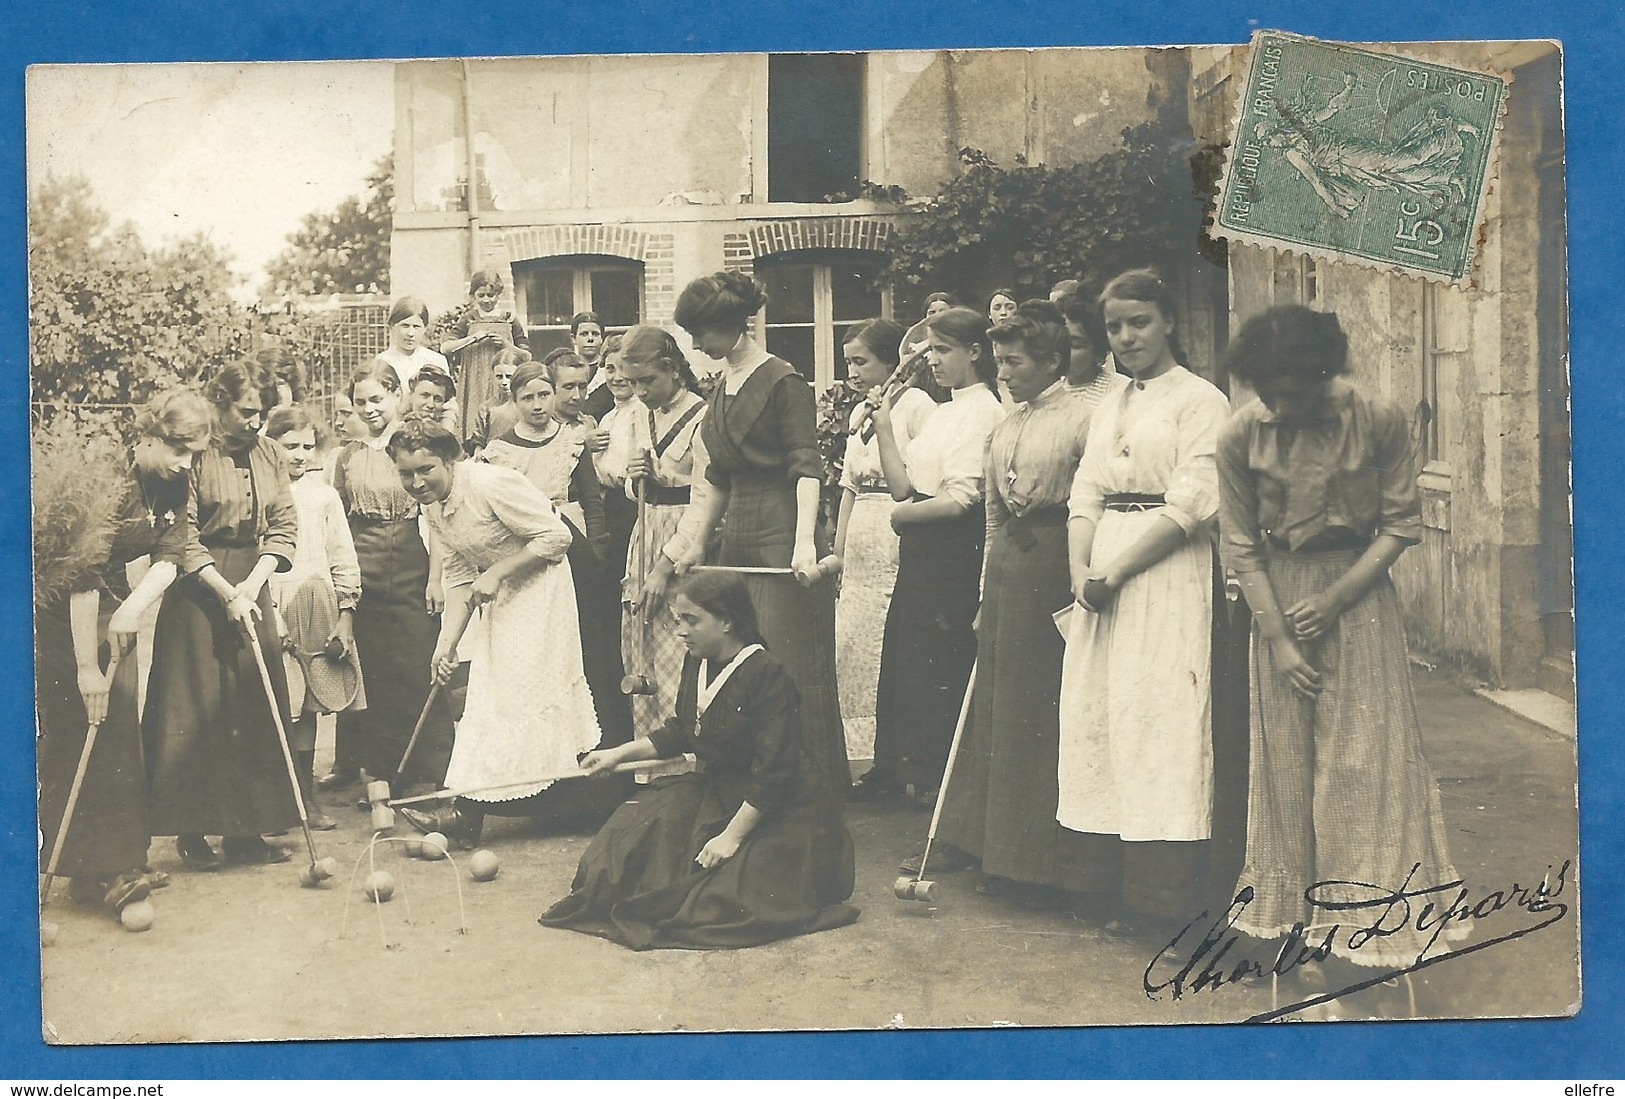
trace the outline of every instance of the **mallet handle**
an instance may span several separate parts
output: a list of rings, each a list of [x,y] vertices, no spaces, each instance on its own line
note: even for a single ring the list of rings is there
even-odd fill
[[[71,824],[91,756],[100,728],[100,723],[89,723],[78,763],[48,861],[41,897],[43,903],[48,897],[51,886],[57,873],[67,834]],[[120,653],[116,645],[111,651],[106,672],[109,688],[109,707],[112,703],[111,696],[113,684],[120,663]]]
[[[700,573],[708,572],[747,575],[782,576],[794,576],[794,569],[786,567],[743,566],[719,565],[697,565],[691,567],[689,571]],[[841,570],[842,562],[838,556],[831,554],[821,559],[815,567],[820,577],[832,575]]]
[[[402,775],[420,737],[429,715],[441,691],[443,684],[437,682],[433,684],[396,769],[397,776]],[[451,642],[453,651],[460,642],[473,617],[475,610],[471,608],[461,627]]]
[[[977,662],[973,662],[951,744],[943,777],[938,789],[938,793],[928,830],[927,841],[915,879],[916,883],[923,879],[930,852],[935,840],[956,760],[971,709],[977,673]]]
[[[457,790],[447,790],[388,801],[388,805],[392,808],[461,797],[471,797],[531,786],[541,783],[549,783],[571,779],[588,777],[584,771],[577,770],[568,773],[540,776],[525,780],[497,785]],[[669,758],[620,764],[610,769],[608,774],[625,774],[653,770],[658,766],[672,762]]]

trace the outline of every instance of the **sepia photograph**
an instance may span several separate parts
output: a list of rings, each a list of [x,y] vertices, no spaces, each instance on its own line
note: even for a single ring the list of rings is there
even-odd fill
[[[1582,1011],[1564,49],[1556,40],[1341,43],[1259,30],[1249,44],[472,57],[389,61],[31,65],[26,74],[27,307],[42,1038],[52,1047],[374,1038],[1566,1018]]]

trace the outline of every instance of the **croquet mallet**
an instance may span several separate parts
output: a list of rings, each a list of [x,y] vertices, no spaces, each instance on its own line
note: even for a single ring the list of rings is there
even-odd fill
[[[691,567],[689,571],[697,573],[731,573],[741,575],[783,576],[793,578],[795,574],[793,568],[785,567],[717,565],[697,565]],[[843,564],[840,557],[830,554],[819,560],[815,568],[815,579],[822,579],[835,576],[842,570]]]
[[[48,860],[41,892],[41,907],[48,901],[50,890],[56,875],[93,749],[99,733],[101,722],[87,723],[86,736],[65,805],[63,815],[54,839],[50,856]],[[109,692],[108,703],[111,707],[111,694],[120,662],[120,653],[116,645],[111,652],[106,674]]]
[[[650,609],[648,598],[640,598],[637,609],[631,612],[636,619],[633,651],[636,659],[636,669],[623,675],[620,688],[623,695],[654,695],[656,691],[649,673],[648,652]],[[636,559],[636,575],[640,584],[647,583],[650,533],[648,529],[647,489],[649,473],[637,479],[637,527],[639,534]],[[645,451],[645,459],[652,469],[652,453]]]
[[[916,900],[930,904],[935,900],[935,882],[924,878],[931,849],[934,844],[962,739],[968,721],[977,674],[975,661],[973,662],[951,744],[946,765],[929,825],[926,844],[917,874],[911,879],[905,875],[898,877],[894,883],[894,895],[901,900]]]
[[[429,715],[444,685],[440,682],[435,682],[431,688],[396,769],[396,776],[402,775],[420,737]],[[451,649],[455,651],[476,612],[472,608],[451,643]],[[376,806],[380,800],[371,799]]]
[[[238,622],[253,657],[276,730],[310,859],[309,865],[301,874],[301,884],[314,885],[331,876],[331,865],[322,863],[318,855],[308,819],[308,812],[299,781],[287,731],[256,631],[250,625]]]

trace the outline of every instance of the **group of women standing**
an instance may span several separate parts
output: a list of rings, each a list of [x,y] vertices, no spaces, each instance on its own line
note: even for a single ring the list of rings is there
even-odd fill
[[[353,546],[360,591],[338,579],[324,648],[360,659],[367,702],[345,715],[338,768],[471,793],[416,821],[472,842],[487,809],[523,807],[559,778],[639,770],[689,754],[699,763],[617,810],[585,854],[570,892],[542,922],[644,946],[739,946],[849,922],[855,866],[842,812],[851,791],[848,758],[872,744],[875,766],[854,788],[865,799],[947,783],[932,868],[979,865],[989,890],[1055,890],[1106,898],[1106,929],[1130,934],[1196,913],[1204,885],[1229,890],[1206,865],[1217,801],[1216,756],[1228,751],[1213,709],[1218,547],[1252,608],[1249,808],[1241,880],[1257,897],[1236,926],[1267,939],[1315,921],[1302,896],[1311,880],[1404,881],[1398,857],[1449,874],[1437,793],[1422,753],[1390,565],[1420,535],[1413,444],[1402,415],[1345,383],[1347,343],[1333,316],[1285,306],[1249,320],[1228,350],[1227,368],[1259,397],[1233,413],[1221,391],[1179,364],[1171,290],[1153,271],[1113,278],[1097,301],[1013,302],[997,319],[943,303],[913,333],[876,319],[846,333],[847,362],[870,395],[852,414],[836,531],[824,530],[813,392],[794,367],[757,346],[750,323],[766,302],[754,280],[728,271],[693,281],[677,300],[676,322],[723,370],[707,400],[671,333],[639,325],[611,346],[612,385],[572,351],[517,365],[492,390],[513,412],[470,461],[462,439],[438,416],[402,417],[403,364],[383,359],[358,372],[331,477]],[[96,657],[98,594],[122,594],[116,568],[97,573],[39,624],[42,816],[48,825],[87,719],[100,719],[110,742],[92,823],[66,851],[64,870],[115,906],[149,890],[148,834],[175,835],[182,863],[199,870],[234,862],[279,862],[289,854],[261,837],[297,823],[270,711],[290,708],[269,578],[292,567],[304,531],[281,448],[259,432],[267,388],[246,364],[221,368],[203,392],[162,395],[144,419],[109,565],[149,552],[155,564],[105,628],[118,648],[143,610],[162,596],[149,697],[138,740],[129,667],[109,679]],[[401,744],[429,697],[468,665],[461,724],[434,709],[411,757]],[[877,672],[868,691],[852,639],[871,635],[884,607]],[[145,790],[132,790],[117,750],[144,757]],[[427,312],[410,302],[397,310],[414,340]],[[605,497],[633,520],[612,542]],[[608,429],[583,410],[608,400]]]

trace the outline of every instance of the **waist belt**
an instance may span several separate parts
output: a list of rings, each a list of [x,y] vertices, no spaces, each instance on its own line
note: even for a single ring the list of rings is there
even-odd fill
[[[1105,495],[1103,502],[1106,510],[1117,512],[1142,512],[1156,509],[1165,506],[1166,502],[1165,496],[1161,494],[1135,493],[1115,493]]]
[[[1065,528],[1068,521],[1068,508],[1064,506],[1039,507],[1020,515],[1012,515],[1003,526],[1006,537],[1015,545],[1025,551],[1030,550],[1037,544],[1036,529],[1045,528]]]
[[[1266,541],[1272,548],[1291,553],[1305,553],[1347,551],[1363,551],[1370,546],[1372,540],[1364,534],[1341,529],[1327,531],[1314,535],[1296,548],[1292,547],[1287,540],[1272,532],[1265,532]]]
[[[645,499],[647,504],[659,506],[686,505],[691,501],[691,490],[689,486],[666,486],[651,482],[645,487]]]

